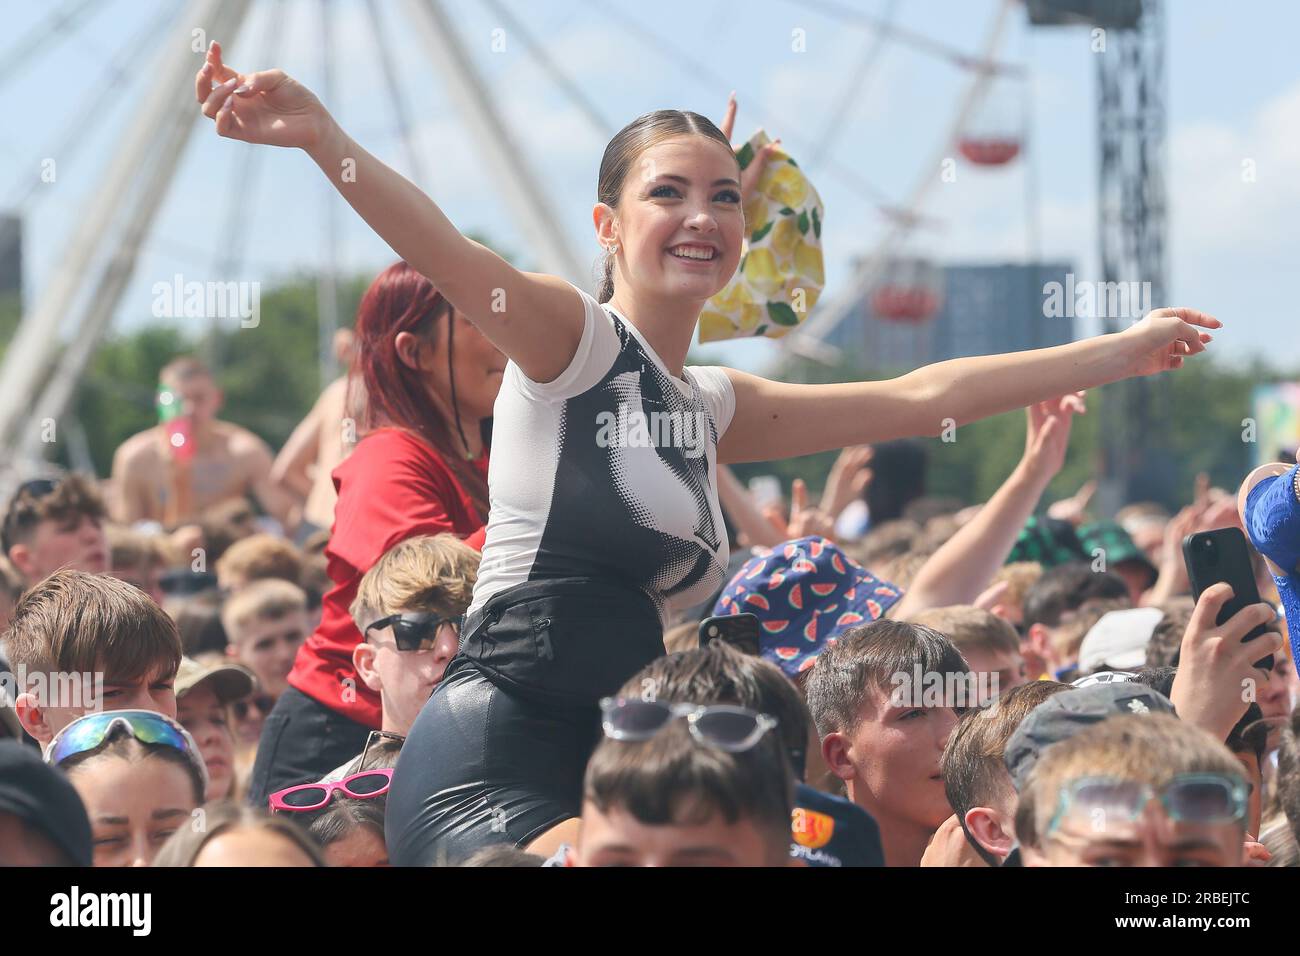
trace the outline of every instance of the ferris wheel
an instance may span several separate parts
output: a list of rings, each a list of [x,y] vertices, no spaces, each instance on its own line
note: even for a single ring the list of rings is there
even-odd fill
[[[120,309],[123,293],[154,232],[191,135],[201,124],[192,99],[192,78],[209,39],[221,38],[229,49],[242,38],[240,63],[304,65],[281,60],[290,17],[306,10],[316,35],[321,98],[329,105],[342,81],[335,55],[342,13],[369,32],[373,61],[342,66],[381,75],[386,102],[374,110],[395,130],[407,174],[423,187],[436,163],[419,148],[411,104],[411,79],[395,67],[397,41],[414,42],[452,104],[478,161],[490,169],[501,198],[536,267],[586,285],[589,270],[563,228],[537,173],[535,157],[506,122],[500,103],[507,92],[495,89],[443,0],[158,0],[145,6],[124,0],[60,0],[23,34],[0,46],[0,98],[10,81],[108,12],[130,21],[131,29],[119,48],[95,59],[100,79],[48,143],[41,143],[32,155],[70,157],[100,122],[143,51],[156,52],[142,102],[103,163],[96,185],[9,344],[0,373],[0,444],[11,467],[26,467],[44,456],[38,423],[61,416],[74,395],[90,360]],[[1030,149],[1023,67],[999,59],[1014,13],[1022,8],[1018,0],[987,0],[985,24],[977,50],[965,50],[900,24],[906,0],[880,0],[876,13],[840,0],[771,0],[776,5],[809,11],[862,33],[866,43],[819,123],[775,112],[750,90],[737,90],[746,110],[787,140],[807,143],[810,174],[834,181],[879,214],[886,226],[870,248],[858,250],[863,266],[780,344],[787,351],[826,358],[826,334],[867,301],[875,321],[924,324],[939,307],[942,293],[932,255],[923,254],[926,231],[936,223],[925,211],[944,161],[957,161],[991,176],[1023,172]],[[873,79],[885,54],[900,47],[947,65],[965,79],[961,94],[936,125],[930,159],[919,163],[916,181],[901,197],[877,186],[857,165],[836,157],[843,119]],[[660,30],[633,4],[600,0],[571,0],[587,22],[603,24],[652,59],[723,91],[736,85],[708,61]],[[529,23],[532,7],[495,0],[477,0],[477,5],[508,29],[552,87],[568,101],[592,134],[607,140],[619,128],[598,107]],[[221,174],[214,174],[219,223],[210,247],[167,241],[209,262],[218,276],[238,272],[244,252],[237,235],[269,212],[251,201],[252,188],[221,188]],[[335,287],[343,228],[340,203],[323,186],[324,223],[318,297],[322,382],[334,375],[329,341],[340,322]],[[32,217],[48,193],[30,176],[0,189],[4,207]],[[265,150],[244,149],[232,154],[229,183],[249,184],[260,176]]]

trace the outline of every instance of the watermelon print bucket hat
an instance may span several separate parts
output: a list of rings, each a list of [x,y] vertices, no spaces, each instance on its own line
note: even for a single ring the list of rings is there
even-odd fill
[[[741,568],[724,589],[713,610],[714,617],[748,612],[757,615],[761,624],[760,656],[774,663],[792,678],[811,667],[819,654],[849,628],[880,619],[903,594],[901,589],[880,579],[847,557],[835,544],[817,535],[789,541],[772,549],[762,549]]]

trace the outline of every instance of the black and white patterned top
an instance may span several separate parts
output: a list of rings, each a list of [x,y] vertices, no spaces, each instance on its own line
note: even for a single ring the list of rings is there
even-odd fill
[[[723,583],[729,551],[716,491],[716,448],[734,413],[735,393],[723,369],[715,367],[687,367],[675,378],[627,318],[578,289],[586,308],[585,325],[573,362],[554,381],[543,384],[529,380],[513,362],[508,365],[495,406],[489,481],[491,507],[481,565],[470,614],[498,592],[525,582],[581,575],[637,587],[651,598],[663,619],[668,611],[706,601]]]

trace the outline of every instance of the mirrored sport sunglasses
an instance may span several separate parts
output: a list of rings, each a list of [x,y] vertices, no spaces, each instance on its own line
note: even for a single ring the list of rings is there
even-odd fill
[[[144,710],[121,710],[89,714],[76,719],[56,734],[45,750],[44,757],[46,763],[56,766],[74,755],[92,750],[101,745],[118,726],[124,727],[137,740],[145,744],[169,746],[181,751],[198,771],[206,789],[208,778],[206,767],[196,743],[183,726],[162,714]]]
[[[642,741],[657,735],[676,718],[686,718],[691,735],[700,743],[730,752],[741,752],[753,749],[766,733],[777,726],[777,720],[769,715],[730,705],[706,705],[683,703],[670,703],[622,698],[605,698],[600,702],[603,731],[608,738],[623,741]]]
[[[1056,813],[1045,832],[1052,834],[1066,819],[1079,819],[1090,828],[1104,827],[1107,821],[1133,823],[1139,819],[1150,800],[1159,799],[1170,821],[1203,824],[1235,823],[1244,821],[1247,812],[1249,789],[1243,781],[1225,774],[1180,774],[1158,792],[1145,783],[1106,777],[1088,777],[1076,779],[1061,789]]]
[[[393,772],[393,768],[379,768],[354,773],[337,781],[297,785],[272,793],[268,801],[273,811],[300,812],[319,810],[328,804],[336,791],[356,799],[369,799],[381,796],[388,792]]]
[[[391,627],[398,650],[403,651],[429,650],[434,647],[439,629],[444,625],[451,626],[459,635],[460,617],[448,618],[429,612],[405,612],[390,615],[372,622],[365,628],[364,635],[368,636],[372,630]]]

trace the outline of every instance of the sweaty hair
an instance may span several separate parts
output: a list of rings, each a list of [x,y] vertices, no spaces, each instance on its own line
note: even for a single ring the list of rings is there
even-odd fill
[[[61,525],[74,526],[84,517],[103,522],[106,512],[102,497],[91,479],[77,474],[70,474],[58,479],[52,479],[55,486],[49,493],[41,493],[44,489],[37,483],[29,483],[18,491],[10,502],[0,529],[0,542],[6,555],[16,544],[29,542],[37,525],[45,521],[57,522]]]
[[[119,724],[115,726],[100,744],[92,749],[71,755],[57,765],[67,774],[75,775],[83,765],[105,758],[118,758],[133,764],[149,759],[156,759],[177,765],[184,770],[191,784],[194,807],[204,804],[204,781],[196,766],[179,750],[167,744],[150,744],[141,742],[125,727]]]
[[[110,576],[65,569],[55,572],[27,591],[17,603],[5,641],[11,664],[24,666],[30,674],[45,671],[72,673],[104,672],[106,682],[127,682],[157,674],[174,675],[181,661],[181,644],[175,623],[140,589]]]
[[[805,685],[808,706],[821,738],[833,732],[851,733],[857,725],[870,688],[890,693],[896,686],[891,678],[900,674],[910,677],[918,665],[924,674],[963,675],[970,673],[967,663],[953,644],[942,634],[932,628],[917,624],[884,619],[857,626],[840,635],[837,641],[818,656]]]
[[[978,806],[987,806],[999,796],[1016,794],[1003,758],[1007,741],[1031,710],[1051,696],[1071,689],[1069,685],[1043,679],[1022,685],[1001,696],[992,708],[971,710],[964,714],[950,735],[941,758],[940,766],[947,798],[971,846],[989,865],[998,866],[1002,863],[976,841],[967,827],[965,819],[968,810]]]
[[[715,140],[725,146],[730,154],[732,149],[730,141],[711,120],[695,112],[675,110],[657,110],[638,117],[617,133],[606,146],[599,169],[597,199],[617,211],[625,183],[637,160],[645,150],[667,139],[685,135],[702,135]],[[601,303],[609,301],[614,292],[614,257],[607,253],[597,297]]]

